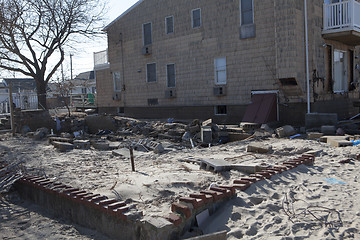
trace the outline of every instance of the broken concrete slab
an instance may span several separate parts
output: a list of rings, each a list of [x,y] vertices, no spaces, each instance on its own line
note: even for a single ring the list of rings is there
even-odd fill
[[[273,147],[269,146],[259,143],[252,143],[247,146],[247,152],[263,153],[267,153],[271,151]]]
[[[324,134],[323,133],[315,132],[310,132],[308,133],[307,134],[307,138],[311,140],[317,140],[321,138],[321,136],[322,138]]]
[[[54,141],[59,142],[65,142],[72,143],[72,139],[68,138],[58,137],[49,137],[48,140],[51,145]]]
[[[118,149],[121,145],[121,142],[110,142],[109,145],[109,149],[112,150]]]
[[[202,123],[203,128],[205,126],[211,126],[213,122],[212,123],[212,119],[209,119],[205,121]]]
[[[85,123],[88,127],[90,133],[94,134],[98,132],[100,130],[107,130],[116,131],[117,128],[116,127],[115,121],[112,117],[108,116],[98,115],[90,115],[86,117],[85,118]]]
[[[51,143],[55,146],[54,147],[63,152],[71,150],[74,148],[74,145],[70,143],[64,142],[58,142],[55,141]]]
[[[46,137],[49,133],[49,129],[45,128],[40,128],[35,131],[37,132],[34,132],[33,138],[36,140],[40,140]]]
[[[275,131],[278,137],[281,138],[288,137],[292,136],[296,134],[296,130],[291,126],[289,125],[285,125],[285,126],[277,128]]]
[[[109,144],[108,142],[96,141],[92,141],[91,143],[94,148],[98,150],[102,150],[104,151],[109,150]]]
[[[353,142],[346,140],[343,139],[329,138],[328,141],[329,144],[334,147],[340,147],[353,146]]]
[[[130,150],[127,148],[121,148],[119,149],[113,150],[112,153],[114,156],[120,156],[125,157],[130,159]],[[137,156],[141,155],[141,152],[135,151],[133,153],[134,157],[138,157]]]

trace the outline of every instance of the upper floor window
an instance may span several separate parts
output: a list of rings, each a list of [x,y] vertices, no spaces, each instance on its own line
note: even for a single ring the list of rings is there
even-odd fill
[[[156,63],[149,63],[151,64],[147,64],[146,68],[147,72],[146,70],[147,78],[147,82],[156,82]]]
[[[168,16],[170,17],[166,17],[165,22],[165,30],[167,34],[175,33],[174,32],[174,17],[172,16]]]
[[[120,92],[121,90],[121,76],[120,72],[114,72],[113,75],[113,79],[114,91],[116,92]]]
[[[253,17],[254,19],[253,8],[253,0],[240,0],[241,19],[241,25],[249,24],[253,24],[254,22]]]
[[[192,28],[199,28],[201,25],[201,9],[199,8],[197,9],[193,9],[192,12]]]
[[[215,74],[215,84],[222,85],[222,84],[226,84],[227,80],[226,65],[226,58],[224,57],[222,58],[217,58],[214,60]]]
[[[143,24],[143,42],[144,46],[146,46],[152,44],[152,23],[145,23],[147,24]]]
[[[168,64],[167,67],[167,87],[172,88],[176,86],[175,71],[175,64]]]

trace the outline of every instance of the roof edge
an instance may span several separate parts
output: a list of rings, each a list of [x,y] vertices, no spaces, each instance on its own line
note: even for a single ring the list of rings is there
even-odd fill
[[[129,8],[119,16],[111,22],[106,26],[104,27],[102,31],[107,31],[109,27],[113,26],[112,25],[123,17],[135,8],[145,0],[140,0],[137,2]]]

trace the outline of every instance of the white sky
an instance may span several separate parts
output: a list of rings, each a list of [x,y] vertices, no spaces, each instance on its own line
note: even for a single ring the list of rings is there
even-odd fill
[[[104,50],[107,48],[107,42],[105,38],[101,40],[100,39],[95,42],[92,40],[88,40],[84,43],[79,44],[80,46],[75,48],[79,51],[73,53],[73,77],[82,72],[88,71],[93,69],[93,52],[96,52]],[[107,15],[109,16],[107,20],[107,24],[111,22],[119,16],[130,7],[138,1],[136,0],[109,0],[109,11]],[[70,51],[66,55],[64,65],[64,71],[70,71]],[[70,76],[70,73],[65,75]]]

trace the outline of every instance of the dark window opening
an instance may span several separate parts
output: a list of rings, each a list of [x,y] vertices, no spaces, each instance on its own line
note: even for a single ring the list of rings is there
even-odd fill
[[[144,46],[146,46],[152,44],[152,24],[150,23],[145,23],[147,24],[143,24],[143,32]]]
[[[125,112],[125,108],[123,107],[119,107],[118,110],[119,115],[120,114],[124,114]]]
[[[171,15],[170,17],[167,17],[166,20],[166,33],[169,34],[174,32],[174,19]]]
[[[349,91],[355,90],[356,88],[356,86],[354,80],[354,51],[350,50],[349,51],[350,65],[349,63],[350,70],[350,84]]]
[[[167,87],[172,88],[176,86],[175,71],[175,64],[168,64],[167,67]]]
[[[250,24],[254,23],[253,22],[253,5],[252,0],[241,0],[241,25]]]
[[[159,103],[158,104],[158,99],[156,98],[152,99],[148,99],[148,105],[151,106],[158,105]]]
[[[327,70],[328,80],[328,89],[331,93],[333,90],[333,77],[332,70],[333,72],[332,55],[332,47],[331,45],[327,45],[327,55],[328,59],[327,64],[328,72]]]
[[[192,10],[192,27],[195,28],[199,28],[201,25],[201,10],[199,9],[196,9]]]
[[[150,63],[152,64],[147,64],[147,82],[156,82],[156,63]]]
[[[294,78],[283,78],[279,79],[281,83],[282,86],[294,86],[298,85],[296,79]]]
[[[227,113],[227,106],[225,105],[219,105],[215,107],[215,115],[226,115]]]

